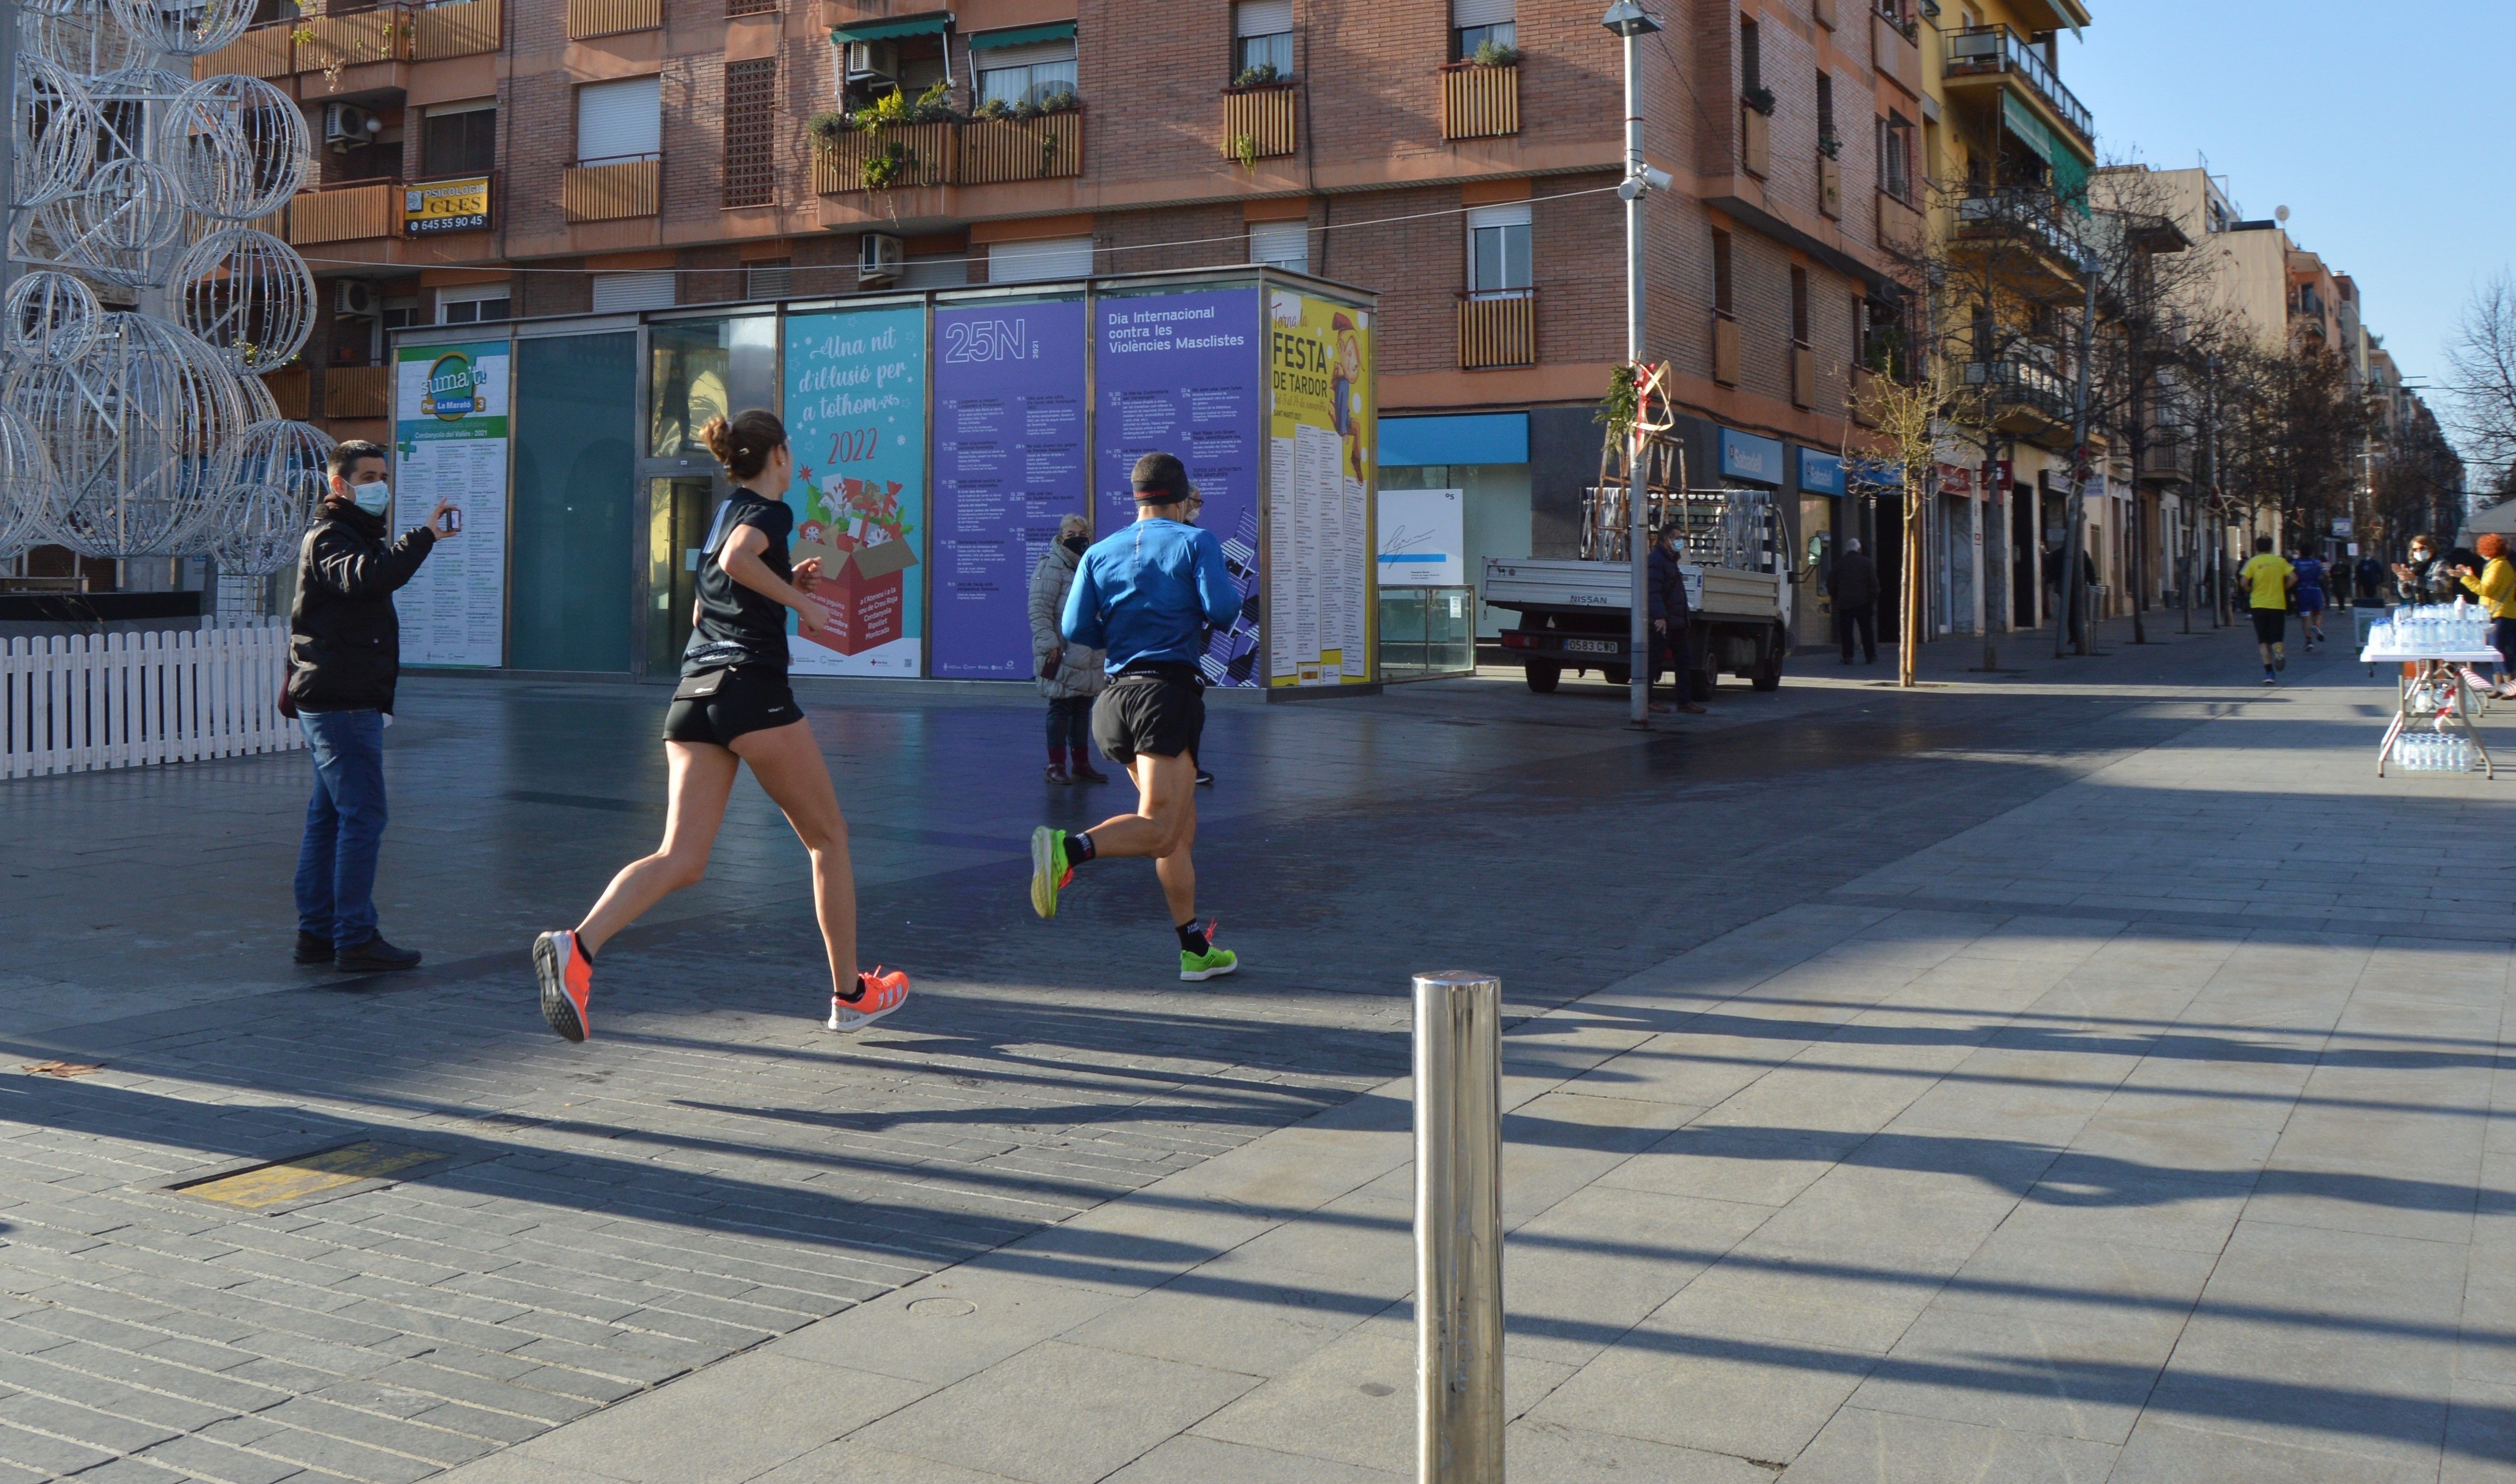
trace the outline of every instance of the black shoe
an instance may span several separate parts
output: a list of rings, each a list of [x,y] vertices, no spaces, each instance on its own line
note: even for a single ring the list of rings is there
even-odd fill
[[[1196,786],[1212,786],[1215,781],[1214,774],[1200,767],[1196,773],[1195,781]]]
[[[368,972],[415,969],[423,958],[419,951],[397,947],[376,934],[355,947],[339,949],[334,958],[335,968],[344,972]]]
[[[297,965],[314,965],[331,963],[334,958],[334,948],[330,939],[302,931],[297,932],[293,960]]]

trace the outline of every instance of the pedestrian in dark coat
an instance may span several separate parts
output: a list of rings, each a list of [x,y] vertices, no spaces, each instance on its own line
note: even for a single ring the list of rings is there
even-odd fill
[[[1663,663],[1674,670],[1675,710],[1691,714],[1702,715],[1706,709],[1693,699],[1693,673],[1689,663],[1688,625],[1691,616],[1675,525],[1662,525],[1656,532],[1648,569],[1649,615],[1654,639],[1650,679],[1655,681]],[[1665,713],[1671,708],[1654,703],[1653,712]]]
[[[1831,576],[1831,593],[1842,664],[1852,664],[1857,635],[1866,663],[1876,663],[1876,606],[1880,594],[1876,570],[1858,538],[1851,538],[1834,561]]]

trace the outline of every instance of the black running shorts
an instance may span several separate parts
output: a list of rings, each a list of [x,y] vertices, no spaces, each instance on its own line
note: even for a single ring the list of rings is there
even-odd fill
[[[2256,607],[2250,609],[2258,643],[2275,644],[2285,642],[2285,626],[2287,615],[2284,609]]]
[[[1195,758],[1205,714],[1201,688],[1184,669],[1179,674],[1126,673],[1113,678],[1095,702],[1092,715],[1093,737],[1102,753],[1125,767],[1136,755]]]
[[[725,746],[745,733],[785,725],[801,720],[801,712],[782,670],[743,667],[684,680],[667,713],[663,734],[664,740]],[[721,676],[710,694],[691,694],[716,676]]]

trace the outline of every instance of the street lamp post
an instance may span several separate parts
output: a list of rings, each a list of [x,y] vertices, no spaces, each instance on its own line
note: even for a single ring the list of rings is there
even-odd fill
[[[1662,28],[1635,0],[1618,0],[1604,16],[1602,25],[1621,38],[1625,125],[1624,178],[1616,190],[1625,204],[1627,360],[1638,380],[1646,355],[1643,201],[1649,191],[1670,186],[1671,177],[1649,166],[1645,160],[1639,51],[1640,38]],[[1645,470],[1645,437],[1638,405],[1635,424],[1628,432],[1628,549],[1631,565],[1629,645],[1629,726],[1648,727],[1649,695],[1654,667],[1649,615],[1649,489]],[[1685,683],[1682,659],[1679,683]]]

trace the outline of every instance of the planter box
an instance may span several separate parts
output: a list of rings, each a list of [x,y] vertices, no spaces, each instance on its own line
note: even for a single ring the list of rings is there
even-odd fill
[[[1297,149],[1296,94],[1291,84],[1281,84],[1226,92],[1221,99],[1221,152],[1226,158],[1239,159],[1237,142],[1243,137],[1253,142],[1253,159],[1291,155]]]
[[[866,189],[862,168],[870,160],[897,150],[902,161],[902,173],[891,188],[952,185],[960,180],[959,125],[942,122],[891,127],[869,133],[850,131],[816,152],[816,192],[822,194],[838,194]]]
[[[1491,66],[1460,62],[1444,67],[1441,72],[1443,136],[1447,141],[1516,136],[1520,131],[1520,69],[1518,64]]]

